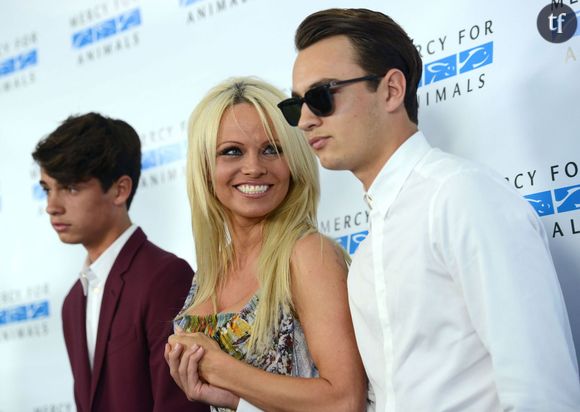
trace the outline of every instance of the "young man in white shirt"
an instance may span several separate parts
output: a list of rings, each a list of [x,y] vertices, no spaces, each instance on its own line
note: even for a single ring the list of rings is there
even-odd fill
[[[543,227],[533,209],[499,177],[484,168],[431,147],[417,127],[417,87],[423,69],[420,56],[404,30],[387,15],[364,9],[331,9],[309,15],[298,28],[295,39],[298,52],[293,71],[293,97],[278,105],[290,124],[301,128],[324,168],[350,171],[362,182],[370,212],[370,234],[355,254],[349,275],[349,298],[357,340],[369,380],[370,411],[580,411],[580,390],[576,357],[567,314]]]
[[[83,245],[88,255],[79,277],[65,299],[62,310],[64,336],[73,375],[76,407],[79,412],[98,411],[207,411],[207,407],[200,403],[190,403],[171,377],[163,356],[165,342],[172,331],[172,318],[178,312],[191,284],[193,273],[187,262],[149,242],[141,229],[131,223],[128,210],[138,185],[141,166],[141,147],[138,135],[128,123],[93,113],[70,117],[38,144],[32,156],[41,168],[40,184],[48,196],[46,210],[61,242]]]

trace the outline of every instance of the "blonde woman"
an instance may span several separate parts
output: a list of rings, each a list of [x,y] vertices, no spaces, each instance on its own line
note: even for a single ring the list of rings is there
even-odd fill
[[[284,94],[267,83],[254,78],[237,78],[225,81],[210,91],[192,113],[189,124],[188,187],[198,267],[197,274],[184,307],[175,320],[176,334],[170,337],[165,354],[173,378],[191,400],[201,400],[213,405],[214,410],[243,409],[252,405],[264,410],[297,411],[359,411],[365,409],[366,379],[355,341],[347,299],[346,283],[347,259],[338,246],[317,231],[316,211],[319,195],[318,165],[303,135],[286,123],[276,105],[285,98]]]

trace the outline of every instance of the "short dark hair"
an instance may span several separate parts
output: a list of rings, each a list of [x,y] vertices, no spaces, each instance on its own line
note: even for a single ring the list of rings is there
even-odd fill
[[[388,16],[382,13],[366,9],[345,9],[333,8],[313,13],[305,18],[296,31],[295,40],[295,47],[300,51],[322,40],[333,36],[344,35],[349,39],[357,54],[357,64],[369,74],[383,75],[390,69],[397,68],[404,74],[407,86],[404,103],[408,115],[411,121],[418,125],[418,111],[417,88],[422,75],[422,60],[416,48],[407,34],[397,23]],[[373,86],[376,91],[377,81]]]
[[[137,132],[127,123],[121,120],[109,118],[97,113],[92,112],[82,115],[68,117],[59,127],[38,143],[32,155],[33,158],[47,174],[63,185],[67,185],[85,181],[94,178],[98,179],[104,192],[108,191],[114,182],[124,175],[129,176],[132,180],[132,190],[127,200],[128,210],[138,185],[141,169],[141,143]]]

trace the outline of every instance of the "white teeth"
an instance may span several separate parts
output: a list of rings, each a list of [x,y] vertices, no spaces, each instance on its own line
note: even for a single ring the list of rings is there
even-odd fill
[[[241,185],[237,186],[237,189],[243,193],[248,194],[256,194],[263,193],[267,191],[269,187],[268,185],[253,185],[243,184],[245,185]]]

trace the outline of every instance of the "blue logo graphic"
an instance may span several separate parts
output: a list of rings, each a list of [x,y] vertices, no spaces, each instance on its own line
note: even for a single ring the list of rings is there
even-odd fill
[[[33,198],[39,200],[46,198],[46,194],[44,190],[40,184],[38,183],[37,183],[33,185]]]
[[[16,72],[21,71],[34,66],[38,64],[38,55],[37,48],[28,52],[0,61],[0,77],[4,76],[9,75]]]
[[[550,191],[541,192],[524,196],[528,201],[534,208],[540,217],[554,214],[553,203],[551,193]]]
[[[551,215],[555,213],[563,213],[576,210],[580,210],[580,185],[575,185],[566,187],[559,188],[549,191],[540,192],[523,196],[525,197],[534,208],[540,217]]]
[[[116,34],[117,32],[117,22],[113,19],[101,23],[99,26],[94,26],[93,30],[95,41],[99,41],[107,38]]]
[[[141,25],[141,15],[140,10],[138,8],[107,20],[88,28],[75,33],[72,36],[72,44],[73,48],[79,49],[94,43],[118,34]]]
[[[147,151],[142,153],[142,170],[144,171],[152,168],[161,166],[181,160],[186,157],[187,143],[188,142],[184,141],[179,143],[163,146],[159,148]]]
[[[580,209],[580,185],[576,185],[574,186],[565,187],[554,190],[554,197],[556,206],[559,214],[561,213]]]
[[[457,55],[452,55],[436,61],[425,65],[425,84],[429,84],[457,75]]]
[[[459,53],[459,72],[463,73],[480,68],[493,62],[493,42],[489,42],[481,46],[475,47]]]
[[[489,42],[482,45],[457,53],[424,65],[424,76],[420,81],[418,87],[431,84],[454,76],[474,70],[493,63],[493,42]]]
[[[185,159],[187,150],[187,144],[186,140],[181,142],[142,152],[141,170],[143,171],[166,165],[178,161]],[[46,194],[39,183],[35,183],[32,188],[33,194],[33,198],[37,200],[42,200],[46,198]]]
[[[334,239],[351,255],[354,254],[357,249],[362,241],[366,238],[368,234],[368,230],[358,232],[340,237]]]
[[[180,7],[186,7],[198,2],[203,1],[201,0],[179,0],[179,3]]]
[[[16,323],[40,319],[49,317],[50,314],[49,303],[48,299],[43,301],[36,302],[5,309],[0,310],[0,326],[6,325],[12,323]]]

